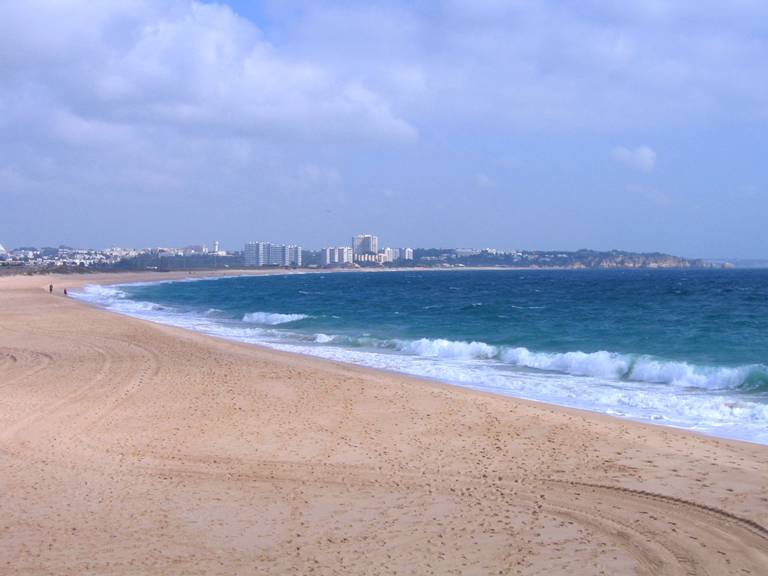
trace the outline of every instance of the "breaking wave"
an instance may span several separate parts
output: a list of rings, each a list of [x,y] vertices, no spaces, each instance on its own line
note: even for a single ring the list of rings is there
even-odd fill
[[[264,312],[255,312],[245,314],[242,319],[244,322],[256,324],[269,325],[276,325],[294,322],[308,318],[309,316],[302,314],[287,314]]]
[[[464,360],[493,360],[514,366],[561,373],[577,376],[587,376],[613,380],[624,380],[702,389],[717,390],[741,388],[747,391],[768,391],[768,367],[761,365],[729,367],[700,366],[681,361],[664,360],[646,356],[623,354],[606,351],[588,352],[576,351],[560,353],[532,351],[524,347],[499,347],[476,341],[471,342],[421,338],[413,341],[394,340],[390,341],[365,341],[360,344],[394,349],[407,353],[427,357]]]
[[[83,288],[81,292],[73,292],[73,296],[82,298],[84,300],[89,301],[126,314],[132,314],[148,312],[156,312],[165,310],[164,306],[151,302],[132,300],[127,297],[126,293],[117,287],[111,286],[88,285]]]

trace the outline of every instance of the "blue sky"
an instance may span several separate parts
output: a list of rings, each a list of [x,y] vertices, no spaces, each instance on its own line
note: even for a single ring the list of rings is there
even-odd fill
[[[175,245],[220,240],[225,248],[237,248],[252,238],[316,246],[346,242],[354,232],[374,232],[388,245],[455,246],[544,249],[616,248],[710,257],[768,257],[765,224],[768,207],[768,4],[751,0],[715,1],[571,2],[512,0],[425,2],[195,2],[187,0],[31,1],[0,6],[0,241],[7,246],[67,243],[77,245]]]

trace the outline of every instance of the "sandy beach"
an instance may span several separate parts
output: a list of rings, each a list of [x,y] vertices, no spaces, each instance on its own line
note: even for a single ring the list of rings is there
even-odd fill
[[[95,309],[61,295],[61,290],[86,283],[170,279],[170,274],[0,277],[0,574],[697,574],[768,574],[768,446],[725,440],[568,409],[485,394],[411,378],[224,341]],[[52,280],[56,294],[46,292]]]

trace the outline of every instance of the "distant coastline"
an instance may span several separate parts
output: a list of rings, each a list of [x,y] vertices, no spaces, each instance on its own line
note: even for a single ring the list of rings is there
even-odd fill
[[[115,272],[119,273],[132,272],[186,272],[247,273],[256,271],[303,270],[365,270],[496,269],[542,270],[693,269],[717,269],[741,267],[765,267],[768,263],[760,261],[733,261],[694,259],[662,253],[640,253],[615,250],[609,251],[580,250],[575,252],[559,251],[529,251],[507,252],[483,251],[465,255],[460,249],[416,249],[414,260],[380,265],[365,265],[323,266],[317,263],[319,251],[304,251],[304,265],[299,267],[275,266],[247,267],[243,265],[242,253],[236,252],[216,256],[196,255],[167,257],[147,253],[106,264],[95,261],[89,264],[70,264],[68,260],[51,256],[44,260],[14,260],[7,257],[0,261],[0,275],[13,274],[45,274],[52,273],[71,274]]]

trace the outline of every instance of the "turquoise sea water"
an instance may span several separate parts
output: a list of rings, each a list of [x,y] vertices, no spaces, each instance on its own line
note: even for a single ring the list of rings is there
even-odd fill
[[[768,443],[768,270],[650,271],[449,271],[298,274],[86,288],[77,296],[123,313],[246,342],[416,375],[502,394],[572,406],[724,436]]]

